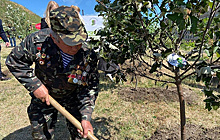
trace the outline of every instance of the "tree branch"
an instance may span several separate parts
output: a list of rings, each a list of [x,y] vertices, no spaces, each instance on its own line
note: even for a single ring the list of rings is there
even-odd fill
[[[204,32],[203,35],[201,44],[199,48],[199,53],[198,57],[191,66],[190,66],[179,76],[181,77],[182,76],[191,69],[195,66],[199,59],[200,59],[203,45],[205,40],[205,36],[207,32],[208,31],[211,24],[214,16],[215,16],[216,11],[213,12],[214,7],[215,3],[215,0],[213,0],[213,4],[210,15],[209,14],[209,18]]]
[[[187,75],[184,75],[184,77],[180,79],[182,81],[188,77],[196,73],[195,71]]]

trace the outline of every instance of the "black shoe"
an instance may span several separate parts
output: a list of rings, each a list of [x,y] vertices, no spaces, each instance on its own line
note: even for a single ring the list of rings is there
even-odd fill
[[[3,81],[11,79],[12,78],[10,78],[3,76],[1,78],[0,76],[0,81]]]

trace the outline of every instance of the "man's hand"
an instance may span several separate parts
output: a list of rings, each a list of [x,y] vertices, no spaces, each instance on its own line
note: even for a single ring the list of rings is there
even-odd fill
[[[5,43],[6,47],[9,47],[10,43],[8,42]]]
[[[78,131],[82,136],[83,138],[87,138],[88,132],[89,130],[92,135],[93,133],[93,128],[90,122],[85,120],[82,120],[81,124],[83,129],[83,132],[78,129]]]
[[[41,102],[45,102],[46,100],[46,104],[49,105],[50,105],[49,98],[48,89],[43,85],[41,85],[38,89],[33,92],[33,93],[35,96],[37,98],[41,100],[43,101]]]

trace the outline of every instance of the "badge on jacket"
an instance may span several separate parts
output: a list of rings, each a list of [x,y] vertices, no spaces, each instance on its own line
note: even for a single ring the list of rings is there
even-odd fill
[[[86,86],[87,84],[87,80],[86,76],[88,75],[86,71],[83,70],[85,69],[80,69],[85,67],[80,67],[78,64],[75,71],[75,69],[73,70],[72,71],[70,75],[68,77],[68,81],[69,83],[81,85]]]

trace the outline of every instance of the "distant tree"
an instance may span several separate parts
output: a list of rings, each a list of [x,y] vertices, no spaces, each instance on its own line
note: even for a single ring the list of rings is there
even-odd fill
[[[17,36],[21,36],[23,38],[29,33],[29,29],[28,28],[30,25],[31,24],[29,20],[27,20],[27,16],[25,12],[21,12],[20,8],[15,8],[10,5],[7,6],[7,11],[5,13],[6,17],[5,22],[6,29],[7,31],[7,27],[10,23],[10,25],[15,27],[16,29],[16,34]]]
[[[107,61],[111,60],[118,64],[126,64],[127,60],[131,63],[126,68],[126,72],[131,73],[135,76],[140,76],[148,78],[157,82],[171,83],[176,85],[179,97],[180,107],[181,129],[181,139],[185,140],[185,126],[186,122],[185,111],[185,101],[182,86],[182,81],[186,79],[187,77],[195,75],[197,76],[197,81],[201,80],[205,82],[205,87],[204,92],[207,98],[205,101],[207,110],[219,108],[219,103],[220,95],[214,95],[212,90],[210,88],[210,82],[214,72],[220,79],[220,72],[217,71],[218,66],[214,66],[218,62],[220,54],[219,42],[220,32],[219,27],[220,19],[220,15],[218,12],[220,5],[219,0],[161,0],[163,1],[155,0],[95,0],[99,3],[95,7],[95,11],[99,12],[99,16],[103,16],[105,20],[105,28],[96,33],[101,36],[103,49],[102,55]],[[187,50],[182,48],[187,46],[184,37],[188,34],[192,35],[197,38]],[[115,50],[110,48],[112,45],[119,48]],[[173,54],[174,59],[171,60]]]

